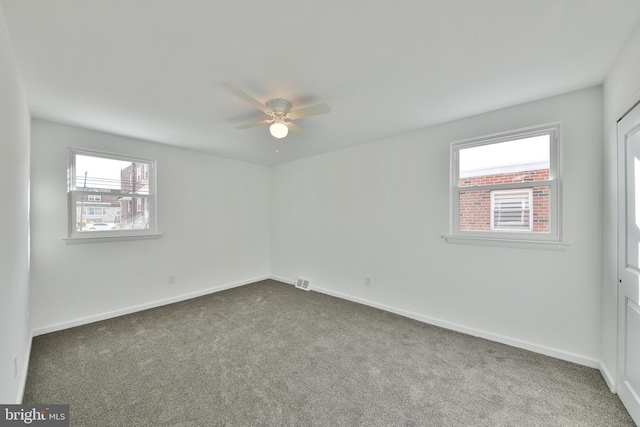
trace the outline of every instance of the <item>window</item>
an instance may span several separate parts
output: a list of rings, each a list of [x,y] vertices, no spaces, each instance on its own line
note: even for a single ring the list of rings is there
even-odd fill
[[[106,216],[107,214],[107,208],[101,207],[85,207],[84,210],[84,215],[88,217],[91,216],[93,217],[98,216]]]
[[[74,149],[70,151],[69,208],[69,238],[130,236],[156,234],[155,205],[155,181],[154,177],[155,163],[149,160]],[[150,171],[145,179],[142,179],[143,171]],[[137,175],[141,178],[134,182],[132,177]]]
[[[452,144],[451,225],[451,237],[499,240],[545,241],[560,242],[560,172],[559,168],[560,146],[560,123],[547,125],[458,142]]]

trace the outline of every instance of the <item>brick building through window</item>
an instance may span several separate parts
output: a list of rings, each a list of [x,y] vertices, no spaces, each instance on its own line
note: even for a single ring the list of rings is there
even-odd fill
[[[550,190],[548,185],[532,187],[532,199],[531,206],[522,206],[522,211],[530,209],[532,220],[526,227],[515,225],[511,227],[496,227],[496,217],[500,212],[492,201],[492,193],[503,192],[510,190],[473,190],[460,192],[460,231],[494,231],[505,230],[543,232],[549,232],[549,216]],[[460,178],[459,187],[466,187],[485,186],[489,185],[541,181],[549,181],[549,168],[514,172],[496,173],[471,177]]]
[[[148,227],[149,219],[149,210],[148,197],[142,197],[147,195],[149,191],[149,164],[145,163],[132,163],[121,170],[121,192],[130,194],[130,196],[121,198],[121,228],[132,228],[139,229]]]

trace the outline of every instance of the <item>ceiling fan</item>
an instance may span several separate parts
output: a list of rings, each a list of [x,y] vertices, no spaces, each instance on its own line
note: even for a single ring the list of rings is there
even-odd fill
[[[323,103],[291,111],[291,103],[287,100],[278,98],[272,99],[263,104],[243,91],[239,90],[233,90],[234,94],[248,103],[257,108],[269,116],[268,119],[258,121],[238,126],[235,127],[238,129],[246,129],[261,125],[270,124],[270,131],[271,135],[278,139],[286,137],[289,131],[301,137],[305,137],[308,135],[299,127],[290,121],[294,120],[322,114],[330,113],[331,109],[328,105]]]

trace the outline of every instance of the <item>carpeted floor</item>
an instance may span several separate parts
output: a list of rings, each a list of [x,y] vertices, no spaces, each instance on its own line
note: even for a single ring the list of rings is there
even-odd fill
[[[634,426],[618,397],[610,392],[597,370],[417,322],[386,312],[273,281],[265,281],[179,303],[34,338],[24,403],[71,404],[71,426],[522,426]]]

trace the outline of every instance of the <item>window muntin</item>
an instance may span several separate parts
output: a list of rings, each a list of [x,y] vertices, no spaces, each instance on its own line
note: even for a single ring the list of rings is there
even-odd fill
[[[560,241],[560,203],[559,142],[560,123],[542,126],[459,142],[452,144],[452,177],[451,194],[452,206],[451,235],[459,237],[475,237],[495,239],[548,240]],[[518,197],[508,199],[508,193]],[[512,215],[509,220],[504,214]],[[524,201],[526,192],[528,201]]]
[[[70,150],[69,199],[69,237],[92,237],[148,234],[156,232],[155,219],[155,163],[151,160],[80,150]],[[134,182],[131,178],[140,171],[140,178]],[[145,170],[151,173],[141,173]]]

